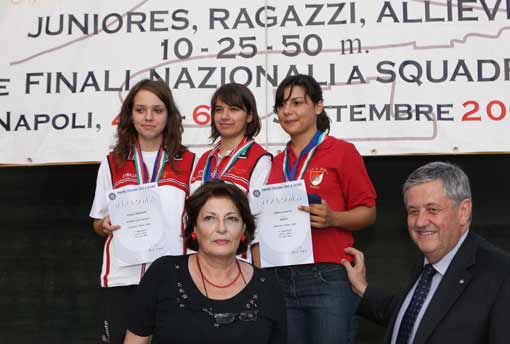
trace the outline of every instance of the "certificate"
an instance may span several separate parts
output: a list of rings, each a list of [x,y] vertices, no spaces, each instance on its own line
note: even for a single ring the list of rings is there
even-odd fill
[[[112,224],[119,225],[122,227],[113,233],[112,243],[114,252],[120,266],[127,266],[151,262],[164,254],[168,250],[165,229],[169,227],[165,222],[163,214],[162,204],[157,183],[151,183],[135,186],[130,186],[113,190],[108,193],[108,208]]]
[[[301,205],[308,205],[307,193],[303,180],[268,185],[250,190],[250,206],[257,219],[257,238],[259,242],[262,267],[271,267],[314,263],[312,246],[310,218],[308,213],[297,209]]]

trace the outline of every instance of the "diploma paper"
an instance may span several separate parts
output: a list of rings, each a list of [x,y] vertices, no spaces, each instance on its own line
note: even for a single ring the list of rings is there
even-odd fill
[[[108,193],[108,208],[112,224],[119,225],[122,227],[113,233],[112,245],[120,266],[126,266],[151,262],[164,254],[168,249],[168,241],[166,238],[164,229],[168,227],[164,219],[159,189],[156,183],[150,183],[136,186],[130,186],[119,189],[115,189]]]
[[[314,263],[312,246],[310,218],[308,213],[298,210],[299,205],[308,205],[307,193],[303,180],[289,182],[267,185],[250,191],[250,204],[252,211],[257,216],[257,237],[259,241],[262,267],[271,267]]]

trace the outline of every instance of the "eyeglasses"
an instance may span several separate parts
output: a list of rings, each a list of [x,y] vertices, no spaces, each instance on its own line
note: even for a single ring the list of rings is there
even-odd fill
[[[249,322],[257,320],[257,316],[258,310],[244,310],[238,313],[214,313],[209,309],[203,309],[203,311],[212,316],[217,324],[228,324],[232,323],[237,319],[244,322]]]

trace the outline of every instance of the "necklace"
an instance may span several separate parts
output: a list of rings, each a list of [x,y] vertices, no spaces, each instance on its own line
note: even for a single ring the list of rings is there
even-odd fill
[[[205,275],[202,271],[199,259],[198,254],[194,256],[196,256],[197,266],[200,273],[205,293],[208,298],[208,293],[207,291],[205,282],[213,287],[222,289],[227,288],[233,285],[239,278],[241,275],[246,286],[246,281],[243,274],[242,273],[240,265],[238,260],[236,258],[236,264],[238,268],[238,273],[231,282],[227,283],[228,284],[222,285],[216,284],[207,279]]]

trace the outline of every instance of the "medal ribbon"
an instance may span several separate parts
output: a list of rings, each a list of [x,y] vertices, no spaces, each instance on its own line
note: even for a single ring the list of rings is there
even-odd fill
[[[224,174],[234,165],[238,158],[248,150],[254,142],[252,139],[248,140],[245,136],[236,149],[230,154],[228,162],[224,168],[220,172],[219,167],[219,161],[217,164],[215,170],[211,172],[212,166],[212,160],[215,154],[218,150],[221,143],[216,146],[208,155],[202,178],[203,183],[207,182],[211,180],[217,180],[221,179]]]
[[[151,178],[149,181],[148,171],[146,166],[144,162],[140,144],[138,140],[136,140],[133,155],[138,183],[139,185],[151,182],[156,182],[160,180],[164,166],[167,156],[166,152],[163,148],[163,146],[160,147],[156,156]],[[141,264],[140,278],[142,278],[146,270],[146,263]]]
[[[146,166],[143,160],[143,156],[138,139],[135,144],[134,154],[134,159],[137,177],[139,185],[151,182],[156,182],[160,180],[164,168],[164,164],[167,160],[167,156],[166,152],[163,148],[163,146],[160,147],[158,151],[150,180],[149,178],[148,171]]]
[[[314,154],[316,149],[324,140],[327,136],[325,132],[317,131],[312,138],[305,148],[302,150],[292,168],[291,170],[288,157],[289,151],[289,146],[286,147],[285,152],[283,163],[284,182],[291,181],[302,179],[303,176],[311,159]],[[299,174],[297,178],[296,177],[298,167],[300,161],[304,158],[305,160]]]

